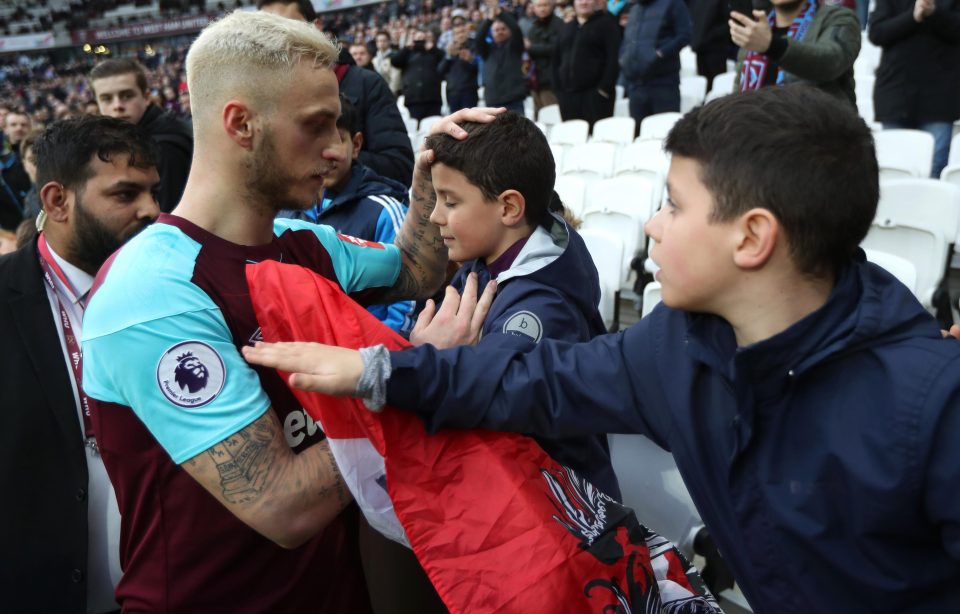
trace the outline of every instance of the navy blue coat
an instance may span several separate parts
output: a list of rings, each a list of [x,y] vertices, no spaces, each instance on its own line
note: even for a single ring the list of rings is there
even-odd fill
[[[497,294],[484,322],[479,347],[505,353],[529,350],[543,338],[573,342],[586,341],[606,331],[597,307],[600,295],[597,270],[582,238],[556,217],[550,232],[539,227],[531,236],[509,269],[497,276]],[[534,437],[543,449],[554,459],[577,472],[606,494],[620,500],[620,490],[611,462],[606,436],[592,434],[585,436],[559,437]],[[461,292],[468,272],[478,273],[478,287],[482,289],[491,277],[482,258],[464,264],[450,283]]]
[[[429,346],[391,354],[393,372],[388,385],[388,404],[420,411],[430,427],[478,427],[561,436],[603,432],[643,433],[673,453],[691,496],[745,594],[756,612],[955,612],[960,595],[960,343],[941,339],[938,325],[902,284],[874,265],[860,261],[842,273],[825,306],[781,333],[759,343],[738,349],[731,326],[719,317],[681,312],[661,305],[629,330],[576,345],[545,340],[530,352],[489,351],[482,347],[438,351]]]

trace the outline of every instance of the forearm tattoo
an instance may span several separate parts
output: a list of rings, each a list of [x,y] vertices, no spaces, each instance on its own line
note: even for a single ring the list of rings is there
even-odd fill
[[[224,499],[231,503],[252,503],[259,499],[269,485],[268,477],[275,456],[267,450],[278,433],[273,420],[260,418],[249,426],[210,448],[207,452],[215,463],[219,476]]]

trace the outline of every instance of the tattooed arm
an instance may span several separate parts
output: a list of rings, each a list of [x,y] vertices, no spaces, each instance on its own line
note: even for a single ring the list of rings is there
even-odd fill
[[[433,295],[444,281],[447,259],[447,251],[439,234],[439,228],[429,220],[436,203],[436,195],[433,188],[430,166],[433,161],[433,151],[421,149],[417,155],[412,184],[411,204],[395,243],[401,252],[401,269],[395,284],[369,302],[373,303],[392,302],[398,300],[427,298]],[[461,110],[436,123],[430,130],[430,134],[445,133],[457,139],[465,139],[468,133],[456,124],[464,121],[489,122],[505,109],[477,108]]]
[[[286,443],[278,418],[272,409],[268,409],[261,417],[248,426],[182,464],[186,471],[238,518],[263,535],[285,548],[292,548],[300,545],[318,533],[352,501],[326,440],[314,445],[295,455]]]

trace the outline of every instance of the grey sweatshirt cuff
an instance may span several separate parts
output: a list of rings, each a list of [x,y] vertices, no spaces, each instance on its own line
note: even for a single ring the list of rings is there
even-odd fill
[[[384,345],[380,344],[375,346],[360,348],[360,353],[363,365],[363,371],[357,384],[356,395],[362,399],[365,406],[372,411],[377,412],[381,411],[386,402],[386,386],[391,373],[391,365],[390,354]]]

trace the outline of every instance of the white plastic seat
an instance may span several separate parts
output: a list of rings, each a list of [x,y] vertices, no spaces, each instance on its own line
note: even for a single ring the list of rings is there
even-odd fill
[[[661,283],[654,281],[645,285],[643,292],[641,318],[647,316],[662,299],[661,290]]]
[[[868,261],[872,262],[885,269],[895,277],[902,283],[916,296],[917,271],[913,263],[906,259],[890,253],[872,249],[864,249]]]
[[[641,121],[639,134],[639,138],[645,139],[652,138],[662,139],[666,137],[672,127],[680,118],[683,114],[674,112],[667,112],[648,116]]]
[[[960,163],[956,164],[952,164],[945,167],[941,173],[940,180],[960,187]]]
[[[948,159],[948,165],[960,165],[960,132],[957,132],[960,123],[954,125],[954,129],[955,133],[952,139]]]
[[[592,183],[587,191],[582,216],[584,229],[593,228],[607,231],[617,236],[623,241],[625,263],[630,262],[642,244],[643,236],[643,226],[649,217],[653,188],[647,180],[637,177],[617,177]],[[620,287],[629,290],[630,269],[626,265],[622,269]]]
[[[573,213],[578,217],[583,213],[586,188],[586,181],[582,178],[571,175],[557,175],[554,188],[564,205]]]
[[[577,119],[562,122],[554,125],[550,128],[548,140],[551,144],[570,145],[580,145],[586,143],[588,139],[589,129],[589,125],[587,121]]]
[[[419,121],[413,118],[408,116],[404,117],[403,120],[406,127],[408,133],[412,133],[417,134]]]
[[[898,130],[884,130],[874,133],[877,156],[882,178],[891,177],[894,172],[919,178],[928,178],[931,172],[934,148],[934,137],[929,133],[918,130],[896,129]],[[884,171],[891,171],[885,175]]]
[[[559,175],[562,168],[563,161],[567,147],[559,144],[549,144],[554,160],[556,173]]]
[[[618,326],[618,307],[620,278],[623,267],[624,246],[622,240],[616,235],[601,229],[591,228],[584,228],[579,232],[597,268],[601,293],[599,308],[601,315],[608,330],[615,330]]]
[[[625,98],[626,94],[625,87],[621,85],[615,85],[615,100],[620,100]]]
[[[869,124],[874,123],[874,104],[873,93],[875,78],[872,74],[868,75],[856,75],[855,95],[858,111],[861,117]]]
[[[955,242],[960,221],[960,188],[939,180],[925,179],[907,179],[881,182],[880,199],[876,216],[866,237],[862,243],[863,248],[892,254],[910,261],[916,269],[916,294],[921,303],[928,309],[932,308],[933,295],[945,272],[951,244]]]
[[[619,99],[615,101],[613,117],[631,117],[629,109],[629,99]]]
[[[697,63],[696,54],[688,45],[679,51],[679,57],[681,65],[681,69],[680,74],[681,78],[685,76],[697,76]]]
[[[433,115],[422,118],[419,123],[419,132],[423,134],[427,134],[433,126],[435,124],[441,120],[442,116],[437,115]]]
[[[714,77],[711,90],[706,97],[706,101],[710,101],[723,96],[734,93],[735,81],[737,74],[736,72],[726,72]]]
[[[662,199],[667,173],[669,169],[670,157],[662,148],[662,141],[658,139],[641,139],[619,150],[617,160],[614,167],[614,176],[629,175],[644,177],[650,181],[654,188],[651,206],[651,217]]]
[[[565,149],[562,170],[562,174],[574,174],[589,179],[599,179],[612,176],[617,147],[609,143],[586,143]]]
[[[595,123],[593,129],[592,141],[613,143],[619,145],[627,145],[633,142],[636,129],[636,124],[634,119],[629,117],[610,117],[599,120]]]
[[[562,122],[559,106],[560,105],[555,104],[551,105],[548,105],[541,108],[538,115],[538,121],[547,126],[551,126]]]
[[[680,113],[685,113],[704,102],[707,88],[707,79],[699,75],[683,76],[680,80],[680,93],[681,97],[680,108]]]

